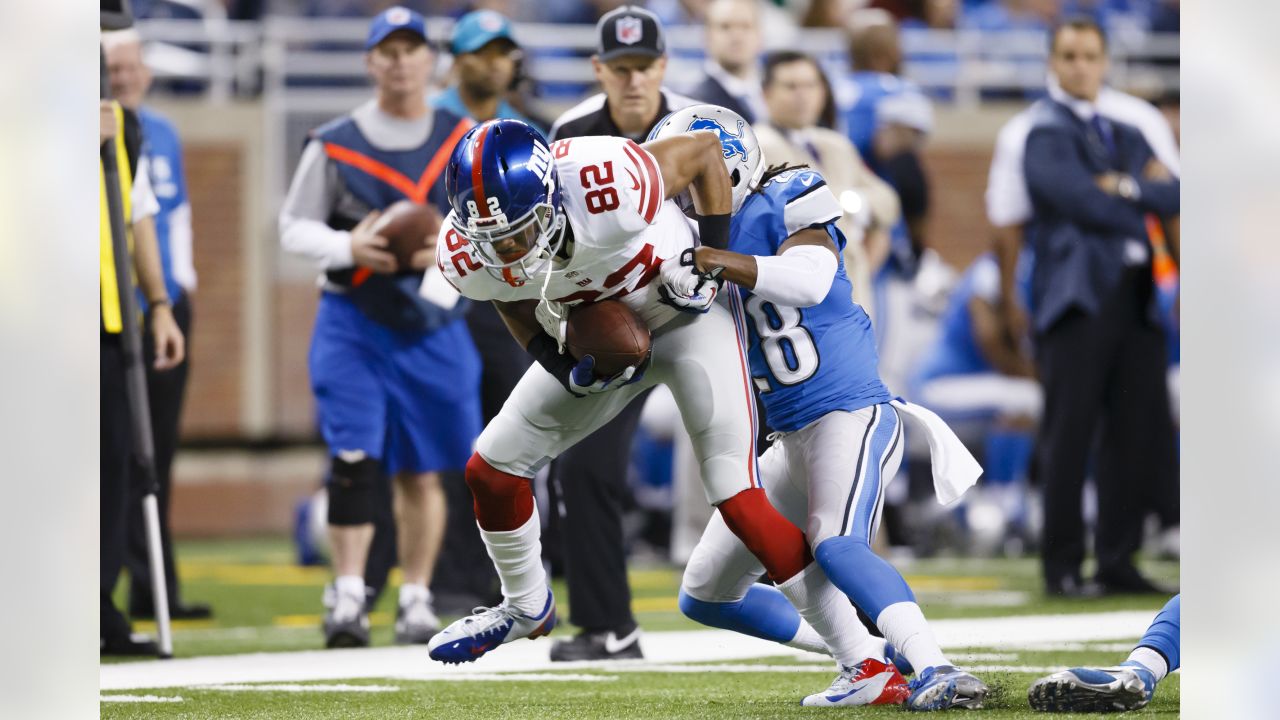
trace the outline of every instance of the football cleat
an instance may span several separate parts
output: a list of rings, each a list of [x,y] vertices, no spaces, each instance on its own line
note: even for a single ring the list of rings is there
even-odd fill
[[[1135,664],[1103,668],[1076,668],[1060,671],[1036,681],[1028,690],[1028,700],[1034,710],[1053,712],[1107,712],[1137,710],[1147,705],[1152,698],[1156,682],[1153,674],[1146,668]]]
[[[596,632],[583,632],[570,639],[556,641],[551,648],[550,659],[555,662],[634,659],[643,659],[643,653],[639,641],[642,632],[639,627],[635,627],[631,632],[621,635],[614,631]]]
[[[826,691],[806,697],[801,702],[802,706],[817,707],[902,704],[910,694],[908,683],[893,664],[869,658],[853,666],[844,666]]]
[[[976,677],[953,666],[945,665],[925,669],[918,677],[909,683],[911,693],[906,702],[906,708],[916,711],[931,711],[955,708],[979,709],[989,691],[988,687]]]
[[[410,603],[399,605],[395,625],[395,643],[403,645],[408,644],[425,644],[440,631],[440,622],[428,601],[424,596]]]
[[[327,609],[323,622],[326,648],[340,648],[365,647],[369,645],[369,622],[363,595],[345,594],[339,592],[330,584],[324,590],[324,604]]]
[[[893,664],[904,677],[910,676],[914,674],[914,668],[904,655],[898,652],[891,644],[886,641],[884,645],[884,654],[888,661]]]
[[[554,597],[548,587],[546,601],[541,613],[535,617],[523,616],[505,601],[498,606],[490,608],[475,608],[472,615],[456,621],[434,636],[428,644],[430,658],[441,662],[453,664],[473,661],[502,644],[522,638],[534,639],[547,635],[554,629],[557,622]]]

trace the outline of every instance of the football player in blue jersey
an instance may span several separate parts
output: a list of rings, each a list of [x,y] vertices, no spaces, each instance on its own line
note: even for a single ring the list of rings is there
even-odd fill
[[[1157,683],[1180,666],[1180,594],[1170,599],[1152,623],[1126,661],[1115,667],[1097,668],[1077,667],[1052,674],[1033,683],[1028,692],[1029,703],[1035,710],[1055,712],[1108,712],[1137,710],[1151,702]]]
[[[719,133],[730,173],[760,177],[754,189],[734,211],[727,251],[703,246],[684,252],[680,261],[690,270],[687,282],[666,281],[667,300],[695,313],[714,303],[711,281],[719,275],[738,287],[727,293],[731,305],[745,305],[750,369],[777,440],[760,459],[761,480],[775,507],[806,531],[807,542],[826,577],[874,620],[890,644],[920,672],[908,689],[896,668],[885,657],[885,644],[864,630],[848,602],[831,602],[823,609],[830,621],[809,629],[776,590],[753,584],[763,570],[717,516],[712,519],[689,562],[680,596],[681,611],[702,623],[802,647],[811,646],[816,633],[840,665],[840,673],[827,691],[804,698],[805,706],[903,703],[918,711],[980,706],[988,689],[979,679],[955,667],[944,655],[902,575],[870,549],[878,526],[886,481],[895,474],[903,453],[902,414],[919,421],[929,438],[939,499],[954,501],[981,473],[976,463],[936,414],[893,398],[877,374],[878,361],[870,319],[851,298],[852,289],[839,256],[846,239],[835,224],[843,211],[820,174],[804,167],[765,170],[754,134],[739,116],[721,107],[702,105],[675,112],[656,127],[650,138],[662,138],[696,128]]]

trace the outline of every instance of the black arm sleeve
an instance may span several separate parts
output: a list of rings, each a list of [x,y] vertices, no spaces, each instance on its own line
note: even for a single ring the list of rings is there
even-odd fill
[[[546,333],[540,332],[535,335],[526,348],[527,352],[568,390],[572,392],[569,387],[570,374],[577,362],[567,353],[560,353],[557,342]]]
[[[702,245],[722,250],[727,249],[729,242],[729,234],[731,218],[730,214],[699,216],[698,221],[700,240]]]

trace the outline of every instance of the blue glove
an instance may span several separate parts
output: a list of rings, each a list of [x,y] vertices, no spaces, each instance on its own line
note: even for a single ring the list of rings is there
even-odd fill
[[[643,376],[648,364],[648,358],[637,365],[629,366],[619,373],[609,378],[599,378],[594,374],[595,358],[591,355],[585,355],[572,369],[569,376],[568,388],[571,393],[579,397],[607,392],[622,386],[638,382]]]

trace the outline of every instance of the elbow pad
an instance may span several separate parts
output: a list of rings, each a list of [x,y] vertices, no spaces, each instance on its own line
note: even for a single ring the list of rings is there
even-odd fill
[[[752,292],[763,299],[778,305],[801,308],[816,305],[826,297],[838,267],[838,261],[832,250],[816,245],[796,245],[779,256],[757,257],[757,279]]]

